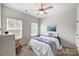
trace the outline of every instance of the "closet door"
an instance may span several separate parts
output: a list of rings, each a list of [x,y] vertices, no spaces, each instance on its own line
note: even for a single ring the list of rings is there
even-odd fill
[[[76,25],[76,47],[77,45],[78,52],[79,54],[79,3],[77,6],[77,14]]]
[[[77,27],[76,25],[77,32],[76,37],[76,44],[78,51],[79,54],[79,22],[78,17],[76,23]]]

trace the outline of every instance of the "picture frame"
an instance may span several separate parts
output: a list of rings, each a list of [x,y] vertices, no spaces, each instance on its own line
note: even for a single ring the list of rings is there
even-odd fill
[[[47,31],[50,32],[56,32],[56,25],[48,25],[47,27]]]

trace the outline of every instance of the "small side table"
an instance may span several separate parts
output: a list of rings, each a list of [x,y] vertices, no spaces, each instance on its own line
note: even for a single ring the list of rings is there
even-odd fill
[[[16,40],[16,54],[19,54],[21,52],[22,48],[20,41],[21,40]]]

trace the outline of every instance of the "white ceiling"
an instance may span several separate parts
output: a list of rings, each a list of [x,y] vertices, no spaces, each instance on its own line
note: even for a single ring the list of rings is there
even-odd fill
[[[4,3],[6,4],[2,4],[8,7],[12,8],[25,13],[38,18],[44,18],[55,14],[63,12],[67,10],[69,10],[76,7],[77,4],[69,3],[44,3],[45,8],[46,7],[52,5],[54,7],[51,9],[45,11],[49,14],[48,15],[42,14],[44,15],[39,15],[38,17],[37,13],[38,15],[38,10],[36,10],[40,7],[39,3]],[[28,10],[28,12],[25,12],[25,10]],[[35,10],[32,10],[33,9]]]

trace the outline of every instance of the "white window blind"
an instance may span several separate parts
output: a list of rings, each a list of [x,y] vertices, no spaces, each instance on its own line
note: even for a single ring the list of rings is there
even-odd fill
[[[7,18],[7,31],[8,29],[9,33],[13,33],[14,34],[16,39],[21,38],[22,38],[22,20],[15,19],[11,18]]]
[[[38,24],[36,23],[31,23],[31,36],[34,36],[38,35]]]

